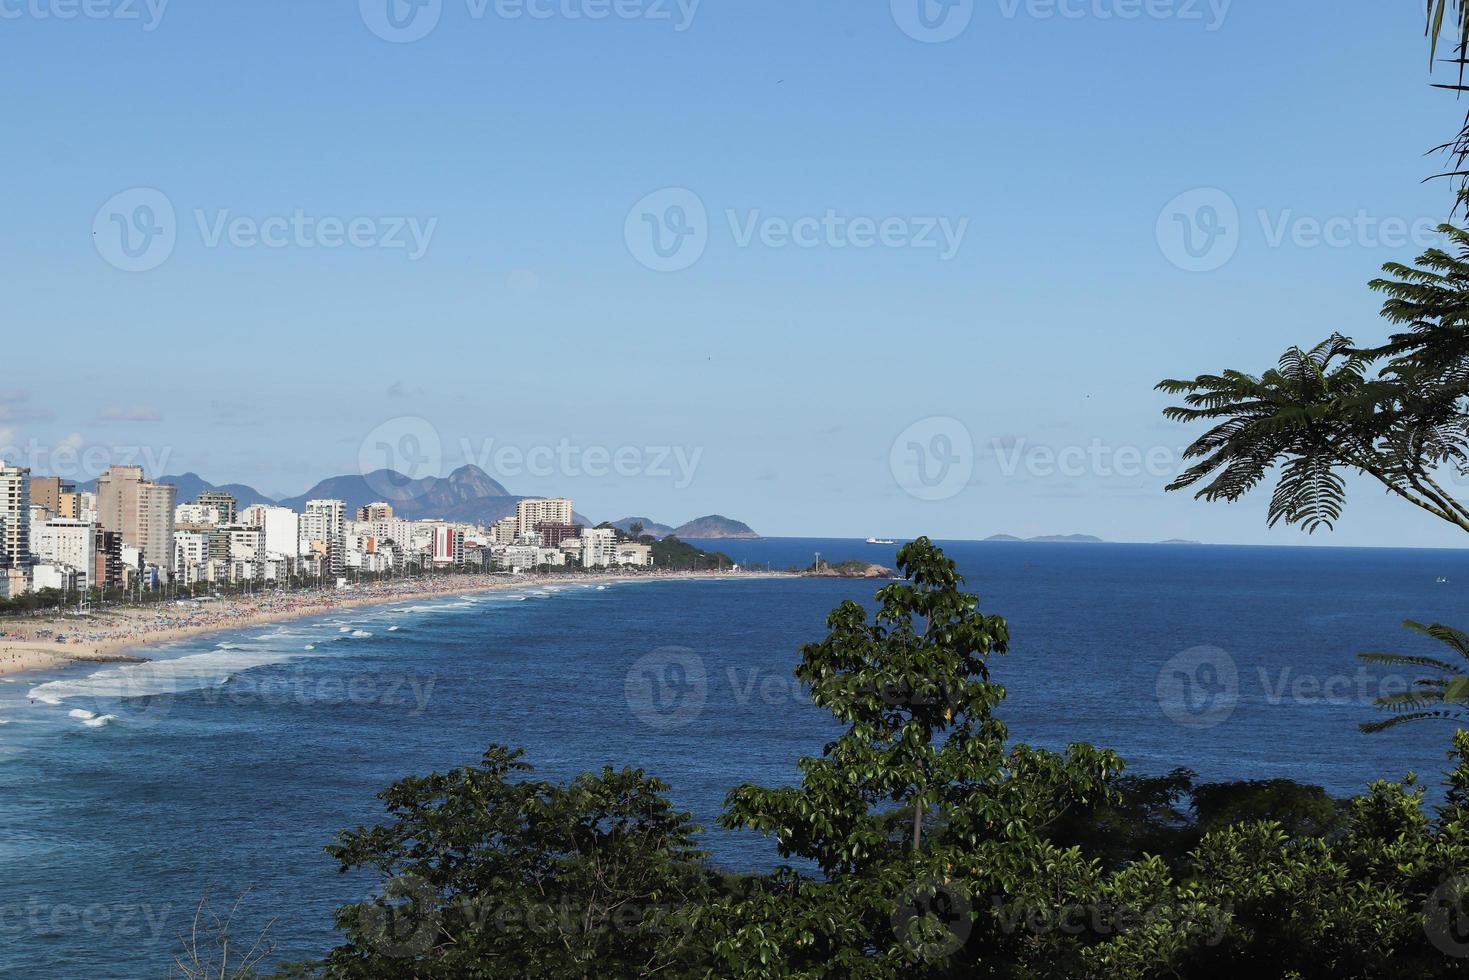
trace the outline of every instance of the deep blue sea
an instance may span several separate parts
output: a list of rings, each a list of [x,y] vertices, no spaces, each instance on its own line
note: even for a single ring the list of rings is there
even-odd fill
[[[791,782],[798,756],[817,753],[836,729],[805,700],[792,678],[799,644],[824,636],[823,617],[843,598],[869,599],[880,581],[751,579],[561,587],[392,605],[197,639],[159,652],[167,661],[143,667],[80,665],[0,684],[0,977],[163,977],[201,899],[251,938],[270,920],[276,959],[310,958],[333,944],[332,908],[370,895],[373,881],[339,874],[322,849],[340,829],[375,822],[382,812],[374,794],[401,775],[473,763],[490,742],[524,746],[541,776],[567,777],[606,765],[642,767],[670,782],[674,799],[712,829],[725,793],[740,781]],[[1469,625],[1469,552],[944,542],[986,610],[1009,617],[1014,642],[993,673],[1011,692],[1001,711],[1014,738],[1054,748],[1078,739],[1117,749],[1135,772],[1160,772],[1185,764],[1209,779],[1292,777],[1344,794],[1412,769],[1436,783],[1450,731],[1428,725],[1370,737],[1357,731],[1381,685],[1403,680],[1381,669],[1360,671],[1353,655],[1370,648],[1436,652],[1398,625],[1405,618]],[[892,563],[896,548],[852,541],[770,539],[709,543],[743,562],[786,566],[854,557]],[[766,840],[710,829],[706,843],[727,867],[764,868],[776,859]]]

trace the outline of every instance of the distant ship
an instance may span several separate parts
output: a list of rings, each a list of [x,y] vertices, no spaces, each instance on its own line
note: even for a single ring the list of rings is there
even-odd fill
[[[898,542],[894,540],[869,537],[866,541],[866,543],[876,545],[894,545]]]

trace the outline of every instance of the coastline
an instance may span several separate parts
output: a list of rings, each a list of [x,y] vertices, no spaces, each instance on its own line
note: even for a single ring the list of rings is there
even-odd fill
[[[423,599],[470,595],[549,585],[798,577],[779,572],[691,572],[619,573],[584,575],[455,575],[440,579],[412,580],[343,589],[328,589],[209,600],[182,599],[161,608],[131,607],[106,610],[91,616],[53,616],[12,624],[0,620],[0,678],[77,663],[126,663],[147,661],[144,651],[181,640],[332,613],[337,611]]]

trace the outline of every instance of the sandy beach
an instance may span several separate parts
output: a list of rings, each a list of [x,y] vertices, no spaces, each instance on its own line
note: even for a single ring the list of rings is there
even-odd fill
[[[122,662],[146,659],[147,648],[196,636],[330,613],[337,610],[441,596],[462,595],[548,585],[595,584],[665,580],[776,577],[783,573],[645,572],[597,575],[465,575],[409,579],[337,589],[267,592],[252,596],[215,599],[183,599],[154,606],[108,608],[83,615],[73,614],[0,620],[0,676],[55,667],[71,661]]]

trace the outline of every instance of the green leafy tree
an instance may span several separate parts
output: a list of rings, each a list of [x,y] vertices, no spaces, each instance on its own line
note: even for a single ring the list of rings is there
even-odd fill
[[[714,902],[697,917],[700,930],[717,937],[708,950],[713,975],[762,976],[905,977],[968,975],[993,957],[1018,963],[1024,939],[1003,914],[1006,907],[1048,902],[1087,881],[1095,871],[1076,848],[1062,850],[1044,837],[1044,828],[1070,808],[1106,794],[1109,778],[1123,765],[1115,754],[1077,743],[1063,755],[1007,743],[1007,728],[993,713],[1006,692],[990,678],[989,657],[1006,651],[1010,634],[1003,618],[982,613],[949,559],[925,538],[901,548],[897,563],[906,581],[880,589],[874,619],[857,602],[844,602],[828,617],[828,638],[804,647],[796,673],[815,701],[847,728],[820,756],[801,759],[799,787],[740,786],[729,794],[721,824],[769,834],[782,854],[820,870],[817,877],[789,866],[753,885],[747,894]]]
[[[336,923],[347,939],[321,963],[321,975],[334,978],[627,977],[687,974],[691,968],[685,910],[701,901],[712,881],[692,840],[697,828],[664,797],[667,786],[635,769],[586,774],[565,786],[530,780],[520,752],[493,745],[478,765],[403,780],[381,793],[392,822],[343,833],[329,851],[344,872],[368,869],[383,879],[381,896],[341,908]]]

